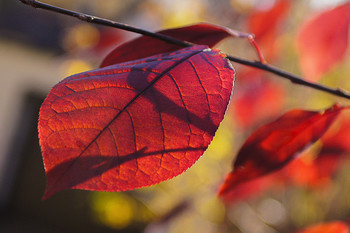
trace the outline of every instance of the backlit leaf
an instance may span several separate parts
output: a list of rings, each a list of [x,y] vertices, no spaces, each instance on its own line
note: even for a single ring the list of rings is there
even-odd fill
[[[346,157],[338,154],[326,154],[322,153],[317,156],[313,150],[306,150],[299,157],[286,164],[284,167],[279,170],[274,171],[266,175],[255,178],[238,184],[233,187],[221,197],[226,203],[231,205],[249,198],[264,194],[264,192],[269,191],[279,190],[289,185],[293,185],[302,187],[306,187],[314,189],[327,187],[331,182],[332,175],[335,173]],[[325,135],[320,139],[322,140]]]
[[[78,189],[108,191],[120,191],[133,189],[158,183],[178,175],[192,166],[207,148],[224,116],[232,92],[234,72],[232,67],[224,55],[215,50],[211,50],[204,46],[195,46],[167,54],[163,54],[77,74],[67,78],[53,88],[41,107],[39,119],[39,136],[48,182],[44,198],[48,198],[56,192],[65,189]]]
[[[324,187],[328,185],[331,181],[331,177],[335,172],[340,164],[342,156],[340,156],[337,154],[320,154],[318,157],[311,161],[302,158],[292,161],[286,166],[281,170],[283,172],[279,175],[284,179],[286,183],[291,183],[298,186],[305,186],[313,188]]]
[[[321,137],[327,130],[342,110],[346,108],[335,105],[323,112],[297,110],[293,110],[288,112],[275,121],[271,123],[262,126],[250,135],[238,153],[237,158],[234,164],[234,170],[226,176],[226,180],[219,192],[221,196],[235,187],[239,183],[250,180],[280,169],[293,159],[302,151]]]
[[[106,56],[101,65],[103,67],[119,63],[142,58],[162,53],[172,52],[182,48],[180,46],[164,42],[158,39],[145,36],[142,36],[127,42],[119,46]],[[159,31],[158,33],[197,44],[212,47],[225,38],[236,35],[236,32],[230,29],[206,23],[200,23],[194,25],[178,28]]]
[[[321,78],[323,74],[330,70],[335,64],[343,60],[346,54],[349,43],[350,11],[350,2],[347,2],[342,5],[330,10],[323,11],[308,20],[301,26],[296,42],[300,58],[300,67],[305,76],[305,78],[313,81],[317,81]]]

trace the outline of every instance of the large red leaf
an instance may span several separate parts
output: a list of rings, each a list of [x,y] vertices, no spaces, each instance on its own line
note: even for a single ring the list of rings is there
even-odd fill
[[[298,155],[303,150],[308,146],[319,139],[326,131],[338,115],[344,108],[335,105],[323,112],[296,110],[289,111],[274,122],[262,126],[250,135],[238,153],[237,158],[234,164],[234,169],[227,177],[219,192],[220,195],[227,193],[239,183],[259,177],[281,168]]]
[[[142,36],[127,42],[119,46],[106,56],[101,65],[103,67],[124,62],[142,58],[162,53],[172,52],[182,48],[182,47],[162,41],[161,40],[145,36]],[[158,33],[197,44],[212,47],[225,38],[231,36],[237,36],[237,32],[227,28],[206,23],[200,23],[194,25],[178,28],[159,31]]]
[[[86,72],[68,77],[53,88],[41,107],[39,119],[39,135],[48,181],[44,199],[58,191],[69,188],[76,189],[114,191],[123,191],[150,185],[169,179],[188,169],[206,150],[224,116],[232,91],[234,71],[227,59],[219,51],[209,49],[205,46],[194,46],[168,54],[161,54],[147,58]]]
[[[336,63],[341,61],[345,57],[349,43],[350,10],[350,1],[333,9],[322,12],[307,21],[301,26],[296,42],[300,57],[300,67],[306,78],[313,81],[317,81],[321,78],[323,74],[330,70]]]
[[[334,222],[321,223],[314,225],[302,230],[301,230],[296,233],[349,233],[349,227],[347,223],[340,221],[332,221]]]

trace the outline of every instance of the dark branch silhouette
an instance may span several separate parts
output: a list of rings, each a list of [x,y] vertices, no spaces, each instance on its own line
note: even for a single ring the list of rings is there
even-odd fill
[[[101,25],[112,27],[140,34],[151,37],[173,44],[183,47],[193,46],[195,44],[185,41],[181,40],[168,36],[154,32],[149,31],[139,28],[109,20],[94,16],[82,13],[69,10],[44,3],[34,0],[19,0],[23,3],[31,6],[35,8],[39,8],[74,17],[86,22]],[[348,92],[338,88],[331,88],[327,86],[317,83],[310,82],[303,79],[302,78],[292,74],[270,65],[266,63],[260,55],[258,51],[260,61],[251,61],[229,55],[226,56],[230,61],[252,67],[266,71],[275,74],[280,77],[290,80],[292,83],[305,86],[321,91],[337,96],[348,99],[350,99],[350,95]]]

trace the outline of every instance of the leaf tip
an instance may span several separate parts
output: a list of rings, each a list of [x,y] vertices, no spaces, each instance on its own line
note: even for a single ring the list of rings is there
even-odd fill
[[[43,201],[48,199],[49,198],[55,193],[57,192],[51,189],[52,188],[47,187],[45,190],[43,195],[41,199],[43,200]]]
[[[47,176],[48,180],[47,181],[46,187],[43,195],[41,199],[44,200],[46,200],[53,196],[56,193],[63,190],[67,189],[71,189],[71,187],[63,185],[64,181],[62,181],[58,184],[57,182],[51,182],[53,181],[50,173],[48,173]]]

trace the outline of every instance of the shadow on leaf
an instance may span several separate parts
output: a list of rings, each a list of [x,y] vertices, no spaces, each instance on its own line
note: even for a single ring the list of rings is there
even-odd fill
[[[119,169],[119,166],[125,163],[145,157],[149,156],[160,155],[167,153],[194,151],[203,151],[207,148],[202,147],[198,148],[192,148],[190,147],[149,152],[144,152],[148,149],[145,147],[134,153],[123,156],[83,156],[78,159],[74,158],[65,161],[59,164],[47,172],[47,185],[43,199],[47,199],[56,192],[69,188],[78,189],[95,190],[91,184],[91,187],[82,188],[76,187],[81,184],[99,176],[113,169]]]

